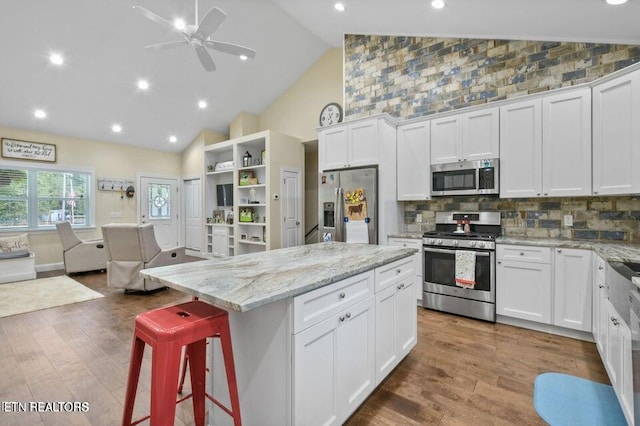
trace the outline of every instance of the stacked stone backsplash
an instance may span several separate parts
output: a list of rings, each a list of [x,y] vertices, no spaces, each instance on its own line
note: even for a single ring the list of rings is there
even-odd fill
[[[435,229],[435,211],[500,211],[503,236],[524,237],[633,242],[640,243],[640,197],[632,196],[559,198],[503,199],[488,196],[476,197],[437,197],[430,201],[404,202],[404,218],[406,230],[410,232],[422,232]],[[567,227],[563,225],[564,215],[573,215],[573,227]],[[422,216],[422,223],[416,223],[416,216],[419,212]]]
[[[407,119],[523,95],[589,82],[640,61],[640,46],[585,43],[511,40],[497,40],[359,35],[346,35],[344,45],[345,65],[345,116],[349,119],[385,112],[399,119]]]

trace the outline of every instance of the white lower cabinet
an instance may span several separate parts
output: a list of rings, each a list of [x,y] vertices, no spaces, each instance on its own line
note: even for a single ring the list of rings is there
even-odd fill
[[[292,338],[293,362],[292,375],[293,425],[321,425],[342,424],[363,402],[376,386],[404,357],[415,346],[417,337],[417,312],[413,282],[415,274],[411,258],[406,258],[299,296],[293,299],[293,332]],[[397,279],[389,279],[389,273],[399,271]],[[383,280],[385,285],[379,289],[377,283]]]
[[[588,332],[592,332],[592,284],[593,280],[592,271],[592,254],[591,250],[569,249],[554,249],[554,304],[553,325]]]
[[[387,243],[389,246],[399,246],[417,249],[417,253],[413,256],[415,271],[415,278],[414,276],[415,287],[414,291],[417,299],[417,305],[422,306],[422,297],[423,275],[423,262],[422,239],[400,238],[389,237]]]
[[[551,323],[551,265],[547,263],[538,263],[508,260],[498,260],[496,270],[496,314],[537,322],[546,323]]]

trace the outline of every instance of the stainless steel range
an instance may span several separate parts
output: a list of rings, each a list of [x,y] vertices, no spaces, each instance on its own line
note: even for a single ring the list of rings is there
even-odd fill
[[[423,289],[423,307],[494,322],[495,322],[495,240],[501,233],[500,212],[436,212],[436,230],[423,235],[424,278]],[[459,274],[470,271],[473,279],[471,283],[460,284]],[[460,264],[456,265],[456,258],[464,262],[464,267]]]

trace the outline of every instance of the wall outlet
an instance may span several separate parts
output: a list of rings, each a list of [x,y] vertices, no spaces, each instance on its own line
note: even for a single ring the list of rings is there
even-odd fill
[[[417,215],[416,213],[416,223],[421,223],[422,221],[422,214],[418,213]]]
[[[571,215],[564,215],[564,219],[563,222],[565,227],[572,227],[573,225],[573,216]]]

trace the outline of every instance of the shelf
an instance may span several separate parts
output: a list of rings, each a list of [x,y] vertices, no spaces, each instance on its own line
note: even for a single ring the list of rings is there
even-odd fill
[[[239,225],[258,226],[264,226],[268,225],[264,222],[239,222],[238,221]]]
[[[251,245],[266,246],[266,243],[264,242],[256,241],[244,240],[240,240],[239,243]]]
[[[206,226],[212,226],[210,227],[217,226],[232,228],[233,226],[233,224],[219,223],[207,223]]]
[[[238,170],[239,172],[247,170],[253,170],[257,169],[264,168],[267,166],[263,164],[264,165],[257,165],[245,167],[242,167],[238,168]]]
[[[237,185],[237,188],[240,189],[249,188],[253,188],[266,187],[266,184],[258,184],[254,185]]]
[[[249,204],[238,204],[238,207],[266,207],[266,203],[256,203],[252,204],[248,203]]]
[[[217,175],[233,173],[233,169],[228,169],[230,170],[211,171],[206,172],[205,174],[208,175]]]

